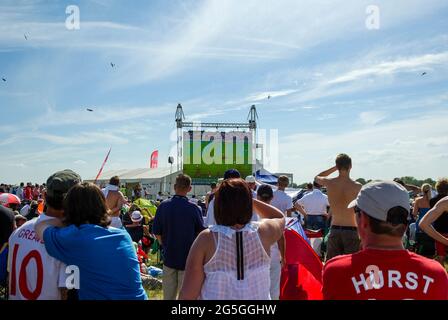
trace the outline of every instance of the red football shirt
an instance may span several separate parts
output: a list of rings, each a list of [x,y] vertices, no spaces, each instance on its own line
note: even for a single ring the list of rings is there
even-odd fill
[[[448,275],[444,268],[437,262],[405,250],[386,250],[366,249],[354,254],[335,257],[326,263],[323,273],[323,295],[326,300],[365,300],[369,299],[388,300],[414,299],[419,300],[448,300]]]

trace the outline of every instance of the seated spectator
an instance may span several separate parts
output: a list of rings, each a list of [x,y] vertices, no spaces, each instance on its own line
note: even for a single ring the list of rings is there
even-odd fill
[[[69,265],[78,266],[80,275],[79,300],[137,300],[148,299],[142,285],[139,262],[130,236],[125,230],[109,227],[110,221],[104,195],[98,187],[90,183],[84,183],[75,186],[68,191],[64,204],[64,210],[66,221],[65,227],[53,220],[38,223],[35,228],[39,238],[43,239],[48,253],[55,258]]]
[[[125,228],[131,237],[132,241],[138,243],[141,241],[144,235],[143,218],[143,216],[140,211],[136,210],[132,212],[127,213],[131,221],[131,223],[130,224],[127,220],[125,224],[124,219],[122,224],[126,227]]]
[[[339,256],[329,260],[324,267],[323,276],[323,291],[324,299],[337,300],[363,300],[372,299],[395,300],[411,299],[418,300],[448,300],[448,277],[444,268],[434,261],[405,250],[403,246],[402,239],[407,227],[410,210],[408,193],[404,187],[394,182],[372,182],[363,186],[356,199],[347,206],[355,210],[358,229],[363,249],[357,253]]]

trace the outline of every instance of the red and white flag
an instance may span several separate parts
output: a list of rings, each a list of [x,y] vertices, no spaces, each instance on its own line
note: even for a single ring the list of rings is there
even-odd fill
[[[109,157],[111,150],[111,148],[110,148],[102,165],[95,179],[95,183],[94,181],[95,184],[99,178],[106,163]]]
[[[151,170],[153,168],[157,168],[158,166],[158,150],[156,150],[152,152],[150,159],[150,166]]]

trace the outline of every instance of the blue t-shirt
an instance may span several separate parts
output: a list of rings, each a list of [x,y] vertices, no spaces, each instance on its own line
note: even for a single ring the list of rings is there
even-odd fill
[[[85,224],[78,227],[73,225],[64,228],[48,227],[44,233],[44,241],[47,252],[53,257],[69,265],[76,265],[79,269],[80,277],[79,300],[145,300],[147,297],[142,285],[139,264],[131,238],[126,231],[110,227],[106,228],[97,225]]]
[[[171,199],[166,200],[160,204],[156,212],[152,230],[154,234],[162,236],[162,244],[164,256],[164,266],[178,270],[185,270],[186,260],[190,249],[197,235],[204,229],[201,209],[196,205],[190,202],[188,198],[176,195]]]

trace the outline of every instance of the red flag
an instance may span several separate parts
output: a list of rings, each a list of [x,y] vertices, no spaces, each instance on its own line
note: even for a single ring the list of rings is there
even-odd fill
[[[111,148],[110,148],[102,165],[95,179],[95,183],[96,183],[101,174],[104,167],[107,161],[111,151]]]
[[[284,234],[286,245],[286,265],[281,274],[281,287],[280,300],[322,300],[322,263],[317,255],[305,240],[294,230],[290,229],[286,229]]]
[[[150,159],[150,168],[157,168],[158,166],[158,150],[156,150],[152,152]]]

